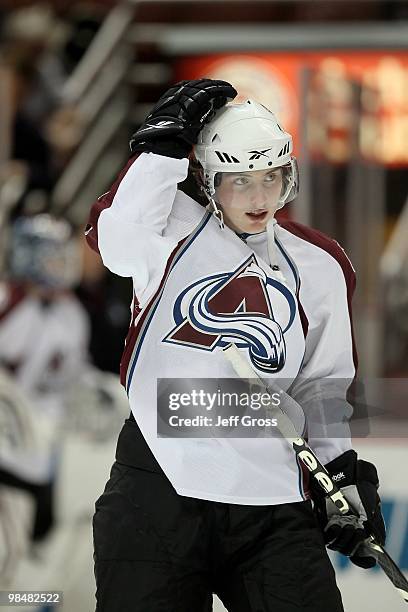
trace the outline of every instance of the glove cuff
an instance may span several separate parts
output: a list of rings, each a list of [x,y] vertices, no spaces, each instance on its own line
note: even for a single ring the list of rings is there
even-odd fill
[[[153,140],[130,145],[132,153],[139,152],[150,152],[159,155],[161,155],[172,158],[181,159],[188,157],[191,151],[191,146],[185,142],[178,139],[161,139],[159,140]]]
[[[340,488],[351,485],[356,484],[357,480],[357,453],[352,448],[338,457],[331,461],[325,466],[335,484]]]

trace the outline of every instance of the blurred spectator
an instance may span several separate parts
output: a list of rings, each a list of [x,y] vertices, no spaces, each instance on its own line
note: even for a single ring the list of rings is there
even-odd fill
[[[31,6],[15,10],[8,15],[3,24],[3,47],[5,55],[13,57],[17,54],[29,59],[35,68],[35,72],[33,76],[29,96],[25,98],[22,109],[25,115],[34,121],[42,123],[48,114],[53,111],[59,106],[61,89],[66,77],[61,60],[59,58],[59,48],[66,35],[64,31],[67,27],[57,19],[50,5],[38,3]]]
[[[73,9],[70,14],[70,27],[62,52],[62,59],[67,73],[71,73],[80,61],[84,55],[100,26],[102,21],[102,12],[94,5],[89,5],[81,4]]]
[[[51,147],[45,138],[40,126],[25,113],[24,108],[25,101],[29,98],[31,88],[37,75],[35,62],[23,52],[16,51],[12,54],[9,54],[6,61],[10,71],[11,83],[10,98],[12,113],[12,132],[11,159],[26,163],[28,173],[27,191],[34,189],[41,189],[49,192],[55,180],[55,172],[53,168]]]
[[[50,193],[57,179],[72,153],[82,138],[84,126],[76,107],[65,103],[61,96],[67,75],[64,46],[70,35],[70,24],[57,18],[50,6],[45,4],[36,4],[10,12],[3,20],[0,53],[3,70],[8,73],[7,102],[10,107],[11,143],[9,154],[10,159],[25,163],[26,181],[25,195],[33,189]],[[24,208],[24,196],[19,203],[17,214]]]

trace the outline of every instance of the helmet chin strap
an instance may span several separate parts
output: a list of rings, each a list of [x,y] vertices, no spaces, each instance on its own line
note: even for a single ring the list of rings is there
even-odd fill
[[[209,203],[206,208],[211,211],[213,215],[216,219],[220,227],[220,229],[224,229],[225,227],[224,219],[222,210],[219,208],[214,198],[206,191],[205,192],[207,197],[209,201]]]

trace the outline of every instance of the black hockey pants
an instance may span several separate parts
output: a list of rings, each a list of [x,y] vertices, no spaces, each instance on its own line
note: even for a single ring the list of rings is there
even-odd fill
[[[211,612],[213,593],[218,594],[228,612],[343,612],[341,597],[335,582],[335,576],[309,502],[303,502],[271,506],[251,506],[214,502],[179,496],[161,470],[146,444],[135,422],[128,419],[119,437],[116,460],[104,492],[97,501],[94,519],[94,535],[97,612]]]

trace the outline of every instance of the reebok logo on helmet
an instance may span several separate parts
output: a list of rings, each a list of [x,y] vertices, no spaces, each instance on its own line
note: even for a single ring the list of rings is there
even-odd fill
[[[249,161],[250,160],[260,159],[261,156],[265,157],[269,157],[266,154],[266,152],[271,150],[271,148],[270,148],[263,150],[259,151],[257,150],[249,151],[249,155],[252,155],[249,157]]]

